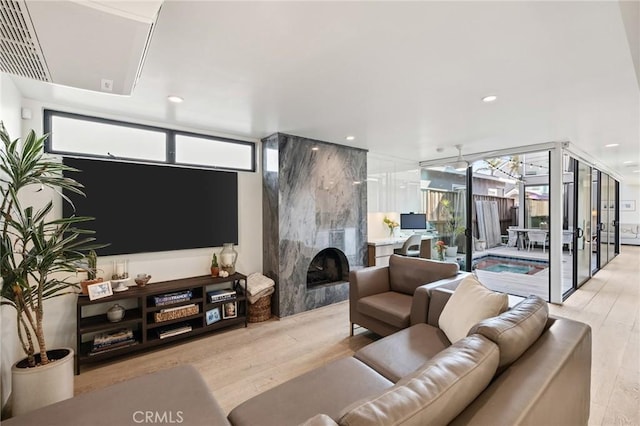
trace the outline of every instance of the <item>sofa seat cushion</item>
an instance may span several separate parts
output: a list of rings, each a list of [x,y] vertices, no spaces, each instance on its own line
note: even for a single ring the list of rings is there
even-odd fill
[[[442,279],[455,276],[459,271],[459,265],[455,262],[441,262],[428,259],[392,255],[389,259],[389,269],[390,289],[397,292],[412,295],[417,287]]]
[[[508,308],[508,294],[495,292],[486,288],[479,282],[475,276],[469,275],[462,280],[444,307],[438,321],[438,325],[443,331],[452,343],[466,337],[472,327],[477,323],[482,320],[499,315]]]
[[[500,367],[507,367],[522,355],[541,335],[547,323],[548,317],[548,307],[547,302],[535,295],[531,295],[509,310],[498,316],[481,321],[470,330],[469,334],[477,333],[486,336],[500,347]]]
[[[410,324],[410,314],[412,302],[412,296],[397,292],[389,291],[368,296],[360,299],[357,303],[357,309],[360,313],[377,319],[400,329],[407,328]]]
[[[368,366],[352,357],[337,360],[292,379],[260,394],[239,405],[230,412],[228,419],[235,426],[276,426],[297,425],[306,421],[319,413],[323,413],[335,419],[343,409],[355,401],[375,395],[394,385]]]
[[[414,372],[438,353],[451,345],[445,334],[439,329],[427,324],[420,323],[399,331],[370,344],[357,351],[354,356],[393,382],[397,382],[403,377]]]
[[[391,388],[368,400],[359,402],[347,408],[337,423],[344,426],[397,425],[445,425],[453,419],[484,390],[494,376],[499,360],[498,346],[483,336],[473,335],[460,340],[436,355],[416,372],[404,378]]]
[[[187,364],[148,374],[78,395],[72,398],[2,421],[2,425],[21,426],[43,425],[54,426],[86,425],[105,426],[147,424],[153,423],[195,425],[213,424],[221,426],[228,424],[225,414],[213,397],[203,378],[193,366]],[[152,421],[147,420],[146,413],[153,413]]]

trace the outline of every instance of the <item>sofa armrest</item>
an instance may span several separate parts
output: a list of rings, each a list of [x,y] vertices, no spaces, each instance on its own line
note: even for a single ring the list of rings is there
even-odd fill
[[[368,267],[357,270],[352,270],[349,277],[350,287],[350,301],[356,301],[364,297],[385,292],[390,291],[389,276],[389,268],[385,266],[379,267]]]
[[[465,272],[459,272],[453,277],[445,278],[423,285],[417,288],[413,295],[410,318],[410,324],[413,325],[419,323],[425,323],[438,327],[437,321],[444,305],[448,299],[448,295],[442,302],[434,305],[436,312],[434,312],[435,318],[435,323],[429,319],[433,316],[430,312],[432,303],[430,299],[432,291],[438,288],[449,290],[452,292],[463,279],[471,273]]]
[[[330,417],[324,414],[318,414],[298,426],[338,426],[338,424]]]
[[[410,315],[410,325],[414,325],[420,323],[427,323],[428,316],[429,300],[430,298],[428,284],[416,288],[416,289],[413,295],[411,308]]]
[[[431,290],[430,297],[430,301],[429,305],[428,312],[427,324],[431,325],[435,327],[439,328],[438,321],[444,307],[453,293],[455,291],[445,288],[436,288]]]

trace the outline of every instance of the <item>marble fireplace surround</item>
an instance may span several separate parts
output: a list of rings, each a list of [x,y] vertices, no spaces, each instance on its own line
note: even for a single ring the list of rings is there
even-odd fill
[[[366,266],[367,246],[366,166],[366,150],[280,133],[276,133],[262,140],[263,206],[263,272],[277,283],[272,303],[274,314],[280,317],[288,316],[348,299],[348,281],[341,280],[333,283],[307,289],[307,275],[312,259],[321,251],[328,248],[336,248],[345,255],[350,270]]]

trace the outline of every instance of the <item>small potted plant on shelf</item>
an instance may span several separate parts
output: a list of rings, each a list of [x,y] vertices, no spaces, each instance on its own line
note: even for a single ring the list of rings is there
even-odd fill
[[[1,304],[11,306],[16,312],[17,337],[26,357],[11,366],[12,378],[13,415],[23,413],[73,396],[73,367],[74,351],[70,348],[48,349],[44,331],[44,311],[49,299],[72,293],[78,283],[70,282],[77,269],[77,263],[83,259],[87,251],[101,247],[91,242],[95,239],[87,235],[92,232],[80,229],[78,225],[93,218],[76,216],[59,218],[52,217],[53,201],[48,201],[42,208],[28,204],[27,193],[50,189],[52,194],[58,194],[62,189],[82,194],[82,185],[72,179],[62,176],[63,172],[76,170],[44,154],[43,149],[46,136],[37,137],[32,129],[22,143],[17,139],[12,141],[2,122],[0,122],[0,240]]]
[[[214,252],[212,256],[211,267],[211,273],[212,277],[218,277],[220,271],[217,259],[217,256]]]
[[[90,250],[86,257],[86,267],[79,269],[84,270],[87,274],[87,279],[81,281],[81,290],[83,295],[88,295],[88,285],[89,285],[104,281],[102,277],[97,277],[97,255],[95,250]]]

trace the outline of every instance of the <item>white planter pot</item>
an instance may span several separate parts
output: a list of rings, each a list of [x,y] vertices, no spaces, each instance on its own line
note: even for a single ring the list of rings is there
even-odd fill
[[[453,246],[451,247],[447,247],[446,252],[446,256],[449,257],[453,257],[457,256],[458,248],[457,246]]]
[[[11,367],[12,377],[12,416],[16,416],[56,402],[70,398],[74,396],[74,351],[70,347],[46,351],[49,357],[57,360],[46,365],[33,368],[22,368],[17,366],[26,363],[26,359],[17,362]]]

